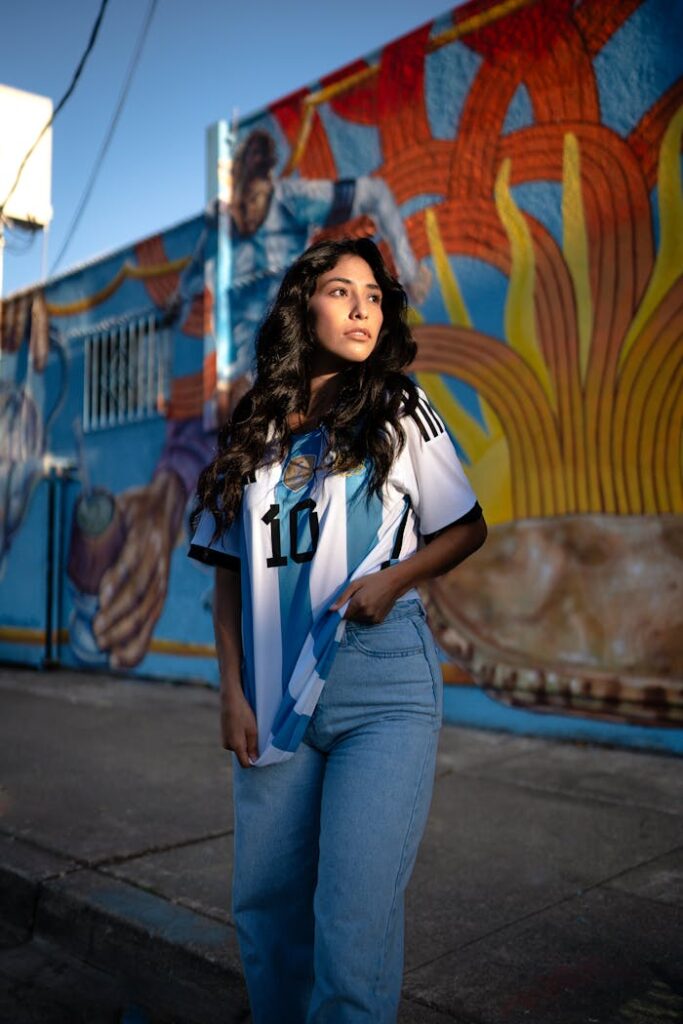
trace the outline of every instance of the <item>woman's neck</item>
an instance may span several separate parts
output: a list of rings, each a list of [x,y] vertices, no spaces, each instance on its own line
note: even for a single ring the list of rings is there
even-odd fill
[[[333,406],[336,399],[341,381],[338,373],[317,374],[311,378],[308,408],[305,413],[299,412],[290,414],[287,419],[291,430],[300,430],[306,427],[317,425],[317,421],[323,417]]]

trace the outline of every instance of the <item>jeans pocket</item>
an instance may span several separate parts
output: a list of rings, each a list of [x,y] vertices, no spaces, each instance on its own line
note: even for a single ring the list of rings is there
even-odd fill
[[[406,617],[398,619],[389,619],[377,624],[364,624],[351,621],[345,629],[349,644],[364,654],[379,658],[397,658],[415,655],[423,652],[424,644],[417,624],[419,620]]]

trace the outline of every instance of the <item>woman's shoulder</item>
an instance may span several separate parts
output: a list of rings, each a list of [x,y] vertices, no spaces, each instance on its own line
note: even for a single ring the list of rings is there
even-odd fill
[[[427,393],[422,386],[409,378],[404,378],[394,392],[387,397],[388,406],[393,412],[388,426],[390,434],[400,433],[404,436],[407,447],[420,449],[423,443],[438,437],[446,432],[445,424],[441,416],[431,402]]]
[[[387,409],[394,413],[399,419],[408,415],[413,416],[421,401],[426,400],[426,396],[420,385],[404,374],[397,374],[385,382],[384,398]]]

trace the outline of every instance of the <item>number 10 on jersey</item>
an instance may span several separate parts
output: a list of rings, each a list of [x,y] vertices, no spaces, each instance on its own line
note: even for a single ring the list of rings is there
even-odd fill
[[[309,498],[299,502],[289,510],[289,556],[295,563],[304,563],[310,561],[313,557],[317,548],[319,536],[319,522],[314,500]],[[282,554],[282,548],[280,510],[280,504],[271,504],[267,512],[262,518],[262,522],[270,526],[272,555],[268,557],[266,563],[268,567],[281,567],[287,564],[288,558]],[[311,546],[309,550],[300,552],[298,548],[298,541],[300,522],[300,516],[307,515],[311,541]]]

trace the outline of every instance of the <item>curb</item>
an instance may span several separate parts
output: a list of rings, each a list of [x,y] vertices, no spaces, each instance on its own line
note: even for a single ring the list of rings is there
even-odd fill
[[[86,863],[48,851],[6,833],[0,835],[0,911],[4,922],[16,932],[18,942],[38,940],[112,975],[122,983],[127,1000],[154,1008],[155,1020],[162,1017],[167,1024],[252,1024],[234,928],[146,891]],[[398,1024],[467,1024],[464,1020],[404,993],[399,1009]]]
[[[130,997],[150,1005],[182,1024],[247,1024],[249,1017],[248,999],[242,975],[234,929],[77,861],[40,849],[17,838],[5,835],[0,836],[0,909],[6,923],[12,926],[23,940],[40,939],[114,975],[125,978]]]

